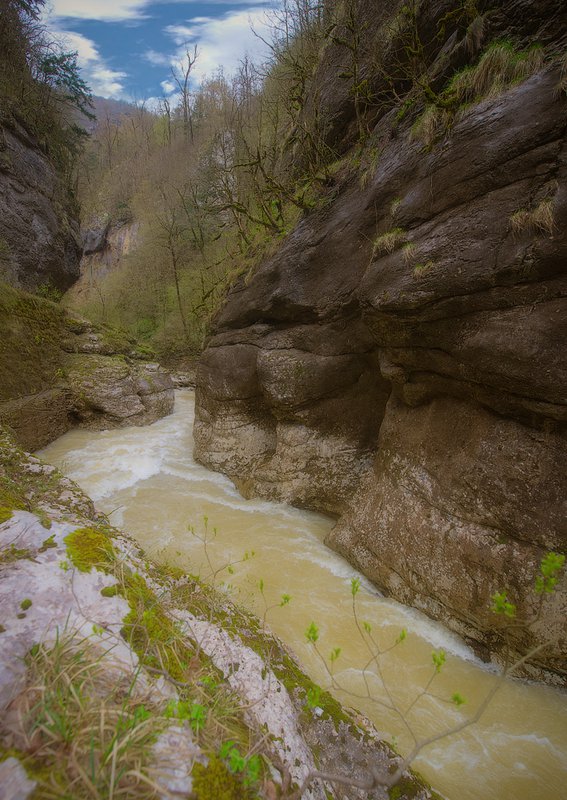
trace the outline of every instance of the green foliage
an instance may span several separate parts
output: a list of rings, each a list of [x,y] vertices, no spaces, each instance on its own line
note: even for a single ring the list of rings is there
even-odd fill
[[[432,652],[432,661],[434,665],[436,673],[439,673],[446,661],[446,655],[445,651],[441,649],[441,650]]]
[[[543,558],[540,565],[540,574],[536,576],[535,585],[535,590],[537,594],[552,593],[555,589],[559,579],[559,575],[565,564],[565,555],[552,552],[548,552]]]
[[[242,755],[237,744],[232,740],[228,740],[222,744],[218,756],[226,762],[230,771],[235,774],[241,776],[243,786],[250,787],[259,781],[261,774],[261,758],[257,755],[246,757]]]
[[[32,605],[32,602],[29,598],[25,598],[20,604],[21,609],[24,611],[28,610]]]
[[[306,707],[309,709],[313,709],[319,707],[321,702],[322,695],[322,691],[321,687],[314,685],[307,690],[306,703]]]
[[[0,94],[3,116],[24,125],[39,141],[66,176],[70,188],[74,161],[85,133],[75,122],[76,110],[90,116],[91,96],[90,91],[80,76],[76,53],[65,52],[37,21],[43,4],[40,0],[5,0],[0,21]]]
[[[311,622],[305,633],[307,641],[314,644],[318,641],[319,637],[319,629],[315,622]]]
[[[341,648],[337,647],[332,649],[330,655],[329,659],[331,663],[335,662],[339,657],[341,652]]]
[[[197,702],[180,700],[176,701],[171,700],[168,704],[165,711],[165,717],[188,721],[193,731],[196,733],[203,729],[207,721],[208,712],[205,706]]]
[[[464,697],[458,692],[455,692],[451,697],[451,701],[458,707],[462,706],[466,701]]]
[[[492,595],[492,605],[491,610],[495,613],[504,615],[513,619],[516,615],[516,605],[510,602],[505,592],[500,592]]]

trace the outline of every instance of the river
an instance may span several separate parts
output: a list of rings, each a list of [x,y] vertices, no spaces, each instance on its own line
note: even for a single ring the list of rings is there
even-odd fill
[[[116,525],[133,535],[150,556],[204,577],[230,563],[213,577],[217,585],[228,584],[233,598],[262,616],[268,606],[267,621],[272,630],[289,644],[313,679],[326,686],[326,672],[304,633],[313,620],[320,628],[320,649],[325,655],[338,646],[342,651],[334,666],[335,677],[348,691],[337,694],[346,705],[361,709],[403,753],[410,745],[409,735],[401,719],[382,705],[389,698],[374,674],[369,677],[370,699],[360,696],[366,694],[361,671],[369,652],[357,632],[352,613],[351,578],[361,579],[356,608],[361,621],[367,622],[383,648],[393,644],[404,628],[408,637],[382,658],[382,672],[389,694],[399,708],[407,709],[433,673],[432,651],[444,650],[448,657],[429,694],[416,701],[406,718],[420,737],[457,723],[464,714],[472,714],[497,677],[476,659],[464,642],[420,613],[383,597],[343,559],[325,547],[322,541],[334,522],[325,516],[259,500],[243,500],[229,480],[198,465],[192,458],[193,391],[177,391],[174,414],[148,427],[96,432],[75,429],[57,440],[38,454],[75,480]],[[567,695],[551,688],[510,681],[502,688],[478,724],[426,748],[413,764],[439,791],[451,800],[559,800],[567,798]],[[467,700],[460,709],[447,700],[457,691]],[[280,606],[282,594],[290,595],[290,602]]]

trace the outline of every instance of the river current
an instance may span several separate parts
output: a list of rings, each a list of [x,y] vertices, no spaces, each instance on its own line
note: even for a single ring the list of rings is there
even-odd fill
[[[326,548],[322,541],[334,522],[325,516],[259,500],[243,500],[228,478],[199,466],[192,458],[193,391],[177,391],[174,414],[150,426],[101,432],[75,430],[58,439],[38,454],[77,482],[116,526],[125,529],[157,560],[185,568],[189,572],[214,579],[217,585],[227,584],[234,599],[262,617],[267,609],[267,625],[292,648],[313,680],[326,687],[329,678],[304,633],[312,621],[320,628],[319,650],[327,656],[334,647],[342,650],[333,667],[337,681],[348,691],[336,692],[344,704],[361,710],[404,753],[412,743],[404,723],[383,705],[392,701],[402,710],[412,707],[405,717],[420,738],[458,723],[463,716],[472,714],[496,679],[495,673],[480,663],[461,640],[420,613],[384,597],[342,558]],[[424,750],[413,765],[449,800],[567,800],[567,695],[551,688],[510,681],[500,690],[479,723]],[[381,669],[387,690],[373,672],[367,679],[370,699],[361,673],[369,653],[353,621],[351,579],[360,578],[361,587],[356,599],[359,620],[367,623],[383,649],[393,645],[403,629],[408,637],[382,658]],[[412,704],[433,673],[432,652],[443,649],[447,661],[432,683],[431,692]],[[459,708],[449,700],[456,691],[467,701]],[[292,600],[279,606],[284,593]]]

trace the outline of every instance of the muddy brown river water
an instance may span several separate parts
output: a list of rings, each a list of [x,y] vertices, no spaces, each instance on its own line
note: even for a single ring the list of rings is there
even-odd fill
[[[346,705],[360,709],[404,753],[411,745],[411,737],[400,717],[383,707],[391,698],[402,711],[409,708],[432,674],[432,651],[445,650],[447,662],[431,686],[432,694],[420,698],[405,716],[417,736],[427,736],[457,723],[463,716],[471,715],[498,676],[479,662],[467,646],[454,635],[416,611],[383,597],[343,559],[325,547],[323,539],[334,523],[330,518],[279,504],[242,498],[229,480],[198,465],[192,458],[193,392],[177,391],[175,413],[151,426],[102,432],[73,430],[44,449],[39,455],[77,481],[115,525],[131,533],[151,556],[207,577],[212,570],[232,562],[231,575],[226,568],[216,575],[216,584],[230,583],[233,598],[262,616],[267,606],[276,605],[266,616],[270,628],[289,644],[313,679],[324,686],[328,681],[323,665],[304,635],[312,620],[320,627],[320,649],[325,655],[338,646],[342,651],[334,666],[336,678],[347,691],[335,692]],[[414,766],[449,800],[567,800],[567,695],[551,688],[510,681],[500,690],[479,723],[422,751]],[[375,672],[367,676],[368,693],[361,672],[369,653],[353,622],[350,582],[356,576],[362,583],[356,602],[359,619],[369,623],[382,648],[393,644],[404,628],[408,637],[381,660],[386,691]],[[448,700],[457,691],[467,700],[460,709]],[[292,597],[288,605],[278,606],[284,592]],[[205,516],[209,538],[205,553]],[[243,561],[244,553],[255,554]]]

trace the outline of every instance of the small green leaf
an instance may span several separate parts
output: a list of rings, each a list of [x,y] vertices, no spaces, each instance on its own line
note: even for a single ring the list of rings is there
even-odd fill
[[[501,614],[513,618],[516,614],[516,606],[509,601],[505,592],[498,593],[495,593],[491,598],[493,602],[491,609],[495,614]]]
[[[442,667],[446,661],[446,655],[445,651],[441,649],[441,650],[437,651],[433,651],[432,656],[432,660],[435,667],[436,672],[439,673]]]
[[[542,559],[540,566],[540,575],[536,576],[535,587],[536,594],[553,593],[559,579],[559,574],[565,563],[565,555],[552,552],[548,552]]]
[[[354,598],[359,591],[360,589],[360,579],[358,578],[352,578],[351,581],[351,593]]]
[[[292,597],[288,594],[284,593],[281,597],[280,606],[282,607],[290,603]]]
[[[341,648],[337,647],[331,651],[330,655],[330,659],[331,663],[335,662],[338,658],[339,657],[341,652]]]
[[[456,692],[451,696],[451,700],[455,705],[459,706],[463,705],[466,701],[464,697],[458,692]]]
[[[312,643],[316,643],[319,637],[319,629],[317,625],[313,622],[311,622],[305,634],[307,641]]]

